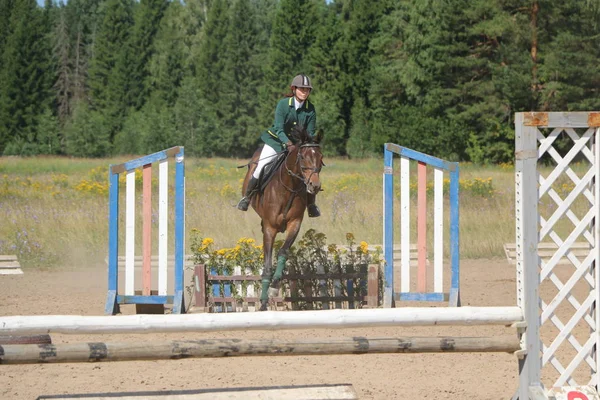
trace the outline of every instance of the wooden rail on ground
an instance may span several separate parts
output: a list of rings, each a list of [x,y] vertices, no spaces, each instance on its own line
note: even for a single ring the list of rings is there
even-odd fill
[[[191,268],[194,264],[192,260],[193,255],[184,255],[184,268],[188,267]],[[134,268],[142,268],[143,262],[143,256],[134,256]],[[158,256],[154,255],[155,256],[151,256],[151,268],[153,269],[158,268]],[[118,268],[125,268],[125,264],[126,256],[118,256]],[[167,258],[167,263],[169,268],[172,268],[175,262],[175,258],[174,255],[169,255]]]
[[[52,342],[50,335],[46,334],[39,334],[37,335],[0,335],[0,345],[14,345],[37,344],[51,344]]]
[[[0,255],[0,275],[8,275],[23,274],[20,264],[16,255]]]
[[[251,339],[219,339],[181,340],[169,342],[142,342],[86,343],[34,345],[0,345],[0,364],[87,362],[174,359],[215,357],[293,355],[322,355],[392,353],[436,353],[459,352],[503,352],[512,353],[521,349],[519,339],[515,336],[479,337],[407,337],[370,339],[365,337],[308,339],[304,340]]]
[[[410,251],[409,258],[411,266],[417,266],[418,260],[418,250],[416,244],[410,244]],[[394,244],[393,254],[393,258],[394,264],[399,266],[401,261],[401,251],[400,244]],[[374,252],[377,248],[381,248],[381,253],[380,257],[382,258],[384,257],[383,252],[383,245],[373,244],[368,246],[369,252]],[[427,254],[426,261],[426,265],[429,265],[430,263],[428,255]]]
[[[544,262],[548,262],[555,253],[558,247],[555,243],[544,242],[538,244],[538,255]],[[581,242],[576,242],[571,245],[570,252],[581,261],[592,251],[589,243]],[[516,243],[504,243],[504,249],[507,260],[511,264],[516,264]],[[566,254],[558,262],[559,265],[571,264],[571,263]]]

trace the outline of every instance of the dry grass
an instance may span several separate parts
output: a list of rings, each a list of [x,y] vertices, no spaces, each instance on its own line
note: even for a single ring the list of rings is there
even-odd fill
[[[108,220],[107,182],[108,166],[131,158],[93,160],[57,158],[0,158],[0,217],[5,223],[0,225],[0,254],[18,254],[24,266],[42,266],[63,265],[74,266],[104,263],[108,237]],[[323,215],[316,219],[305,218],[301,234],[310,227],[326,234],[329,243],[345,243],[346,233],[352,232],[358,241],[382,244],[382,159],[349,160],[340,158],[328,158],[321,175],[324,189],[317,199]],[[254,238],[261,244],[260,219],[251,211],[244,213],[235,209],[246,168],[237,169],[247,160],[221,159],[186,159],[186,236],[195,227],[203,236],[213,238],[218,247],[232,246],[242,237]],[[503,257],[502,244],[514,240],[514,172],[511,166],[485,167],[461,164],[461,205],[460,214],[461,258],[484,258]],[[474,187],[483,182],[485,190],[492,188],[491,194]],[[396,199],[395,218],[399,219],[398,193]]]

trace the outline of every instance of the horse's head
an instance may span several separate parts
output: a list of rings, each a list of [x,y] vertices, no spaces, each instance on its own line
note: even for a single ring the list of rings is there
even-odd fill
[[[299,168],[300,177],[306,186],[307,192],[311,194],[317,194],[321,189],[319,174],[323,165],[323,161],[320,144],[322,137],[322,131],[319,131],[317,135],[313,137],[308,134],[307,131],[300,126],[298,126],[293,129],[291,136],[298,147],[297,154],[297,164]]]

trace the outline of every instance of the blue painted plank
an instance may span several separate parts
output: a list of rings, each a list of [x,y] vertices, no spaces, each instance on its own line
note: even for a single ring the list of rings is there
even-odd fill
[[[440,302],[445,301],[446,293],[419,293],[411,292],[407,293],[403,292],[396,295],[396,300],[413,301],[428,301],[433,302],[435,301]]]
[[[174,290],[176,294],[176,300],[173,305],[172,313],[177,314],[185,312],[183,302],[184,282],[184,260],[185,216],[185,178],[184,155],[184,147],[179,147],[180,151],[175,156],[175,228],[175,241]]]
[[[119,178],[118,174],[114,174],[109,166],[109,230],[108,253],[108,293],[105,308],[105,314],[111,315],[114,313],[116,296],[118,289],[118,230],[119,200]]]
[[[231,283],[224,283],[223,287],[223,291],[224,293],[223,297],[232,298],[232,296]],[[233,311],[231,304],[232,303],[224,303],[223,305],[227,312],[229,312]],[[229,276],[229,272],[225,271],[223,273],[224,276]]]
[[[459,167],[457,166],[455,170],[450,172],[450,247],[451,269],[451,287],[450,306],[460,306],[460,293],[459,286],[460,278],[459,274],[460,268],[460,258],[459,251],[460,247],[459,228]]]
[[[433,167],[445,170],[450,171],[454,170],[459,164],[455,162],[450,162],[404,147],[395,144],[389,143],[385,143],[385,149],[401,156],[406,157],[412,160],[419,161],[423,162]]]
[[[384,171],[383,182],[384,187],[383,202],[384,210],[383,214],[384,236],[383,240],[384,248],[384,258],[386,262],[384,273],[384,308],[391,308],[393,299],[393,284],[394,280],[393,267],[393,181],[393,153],[384,146]]]
[[[220,284],[218,283],[213,283],[212,286],[212,293],[214,297],[222,297],[221,294]],[[214,306],[213,311],[216,312],[224,312],[221,301],[220,303],[215,303]],[[212,267],[210,269],[210,275],[218,275],[216,268]]]
[[[124,169],[124,171],[130,171],[143,166],[149,164],[167,159],[172,151],[177,149],[177,146],[169,149],[161,151],[123,163],[123,164],[113,166],[113,168],[118,169]]]
[[[173,295],[167,296],[161,296],[157,295],[149,296],[135,295],[131,296],[117,295],[117,303],[120,304],[172,304],[174,299]]]

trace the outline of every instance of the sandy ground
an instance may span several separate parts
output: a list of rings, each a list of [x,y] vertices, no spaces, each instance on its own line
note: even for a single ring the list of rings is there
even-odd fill
[[[227,388],[252,388],[285,385],[352,384],[361,399],[508,399],[517,389],[518,375],[517,358],[510,354],[479,353],[473,354],[459,354],[303,356],[255,357],[76,364],[18,365],[0,365],[0,399],[35,399],[40,396],[77,395],[96,393],[126,393]],[[24,275],[0,277],[0,315],[39,315],[48,314],[103,315],[106,294],[106,267],[100,265],[96,268],[50,271],[26,270]],[[354,336],[381,337],[414,336],[487,336],[512,334],[514,329],[492,326],[469,327],[397,328],[371,328],[328,330],[226,332],[202,334],[166,334],[81,336],[52,334],[53,343],[70,343],[86,341],[121,341],[193,339],[226,337],[263,338],[349,337]],[[463,306],[515,306],[515,267],[502,260],[462,260],[461,265],[461,297]],[[133,313],[132,306],[123,307],[123,313]]]

